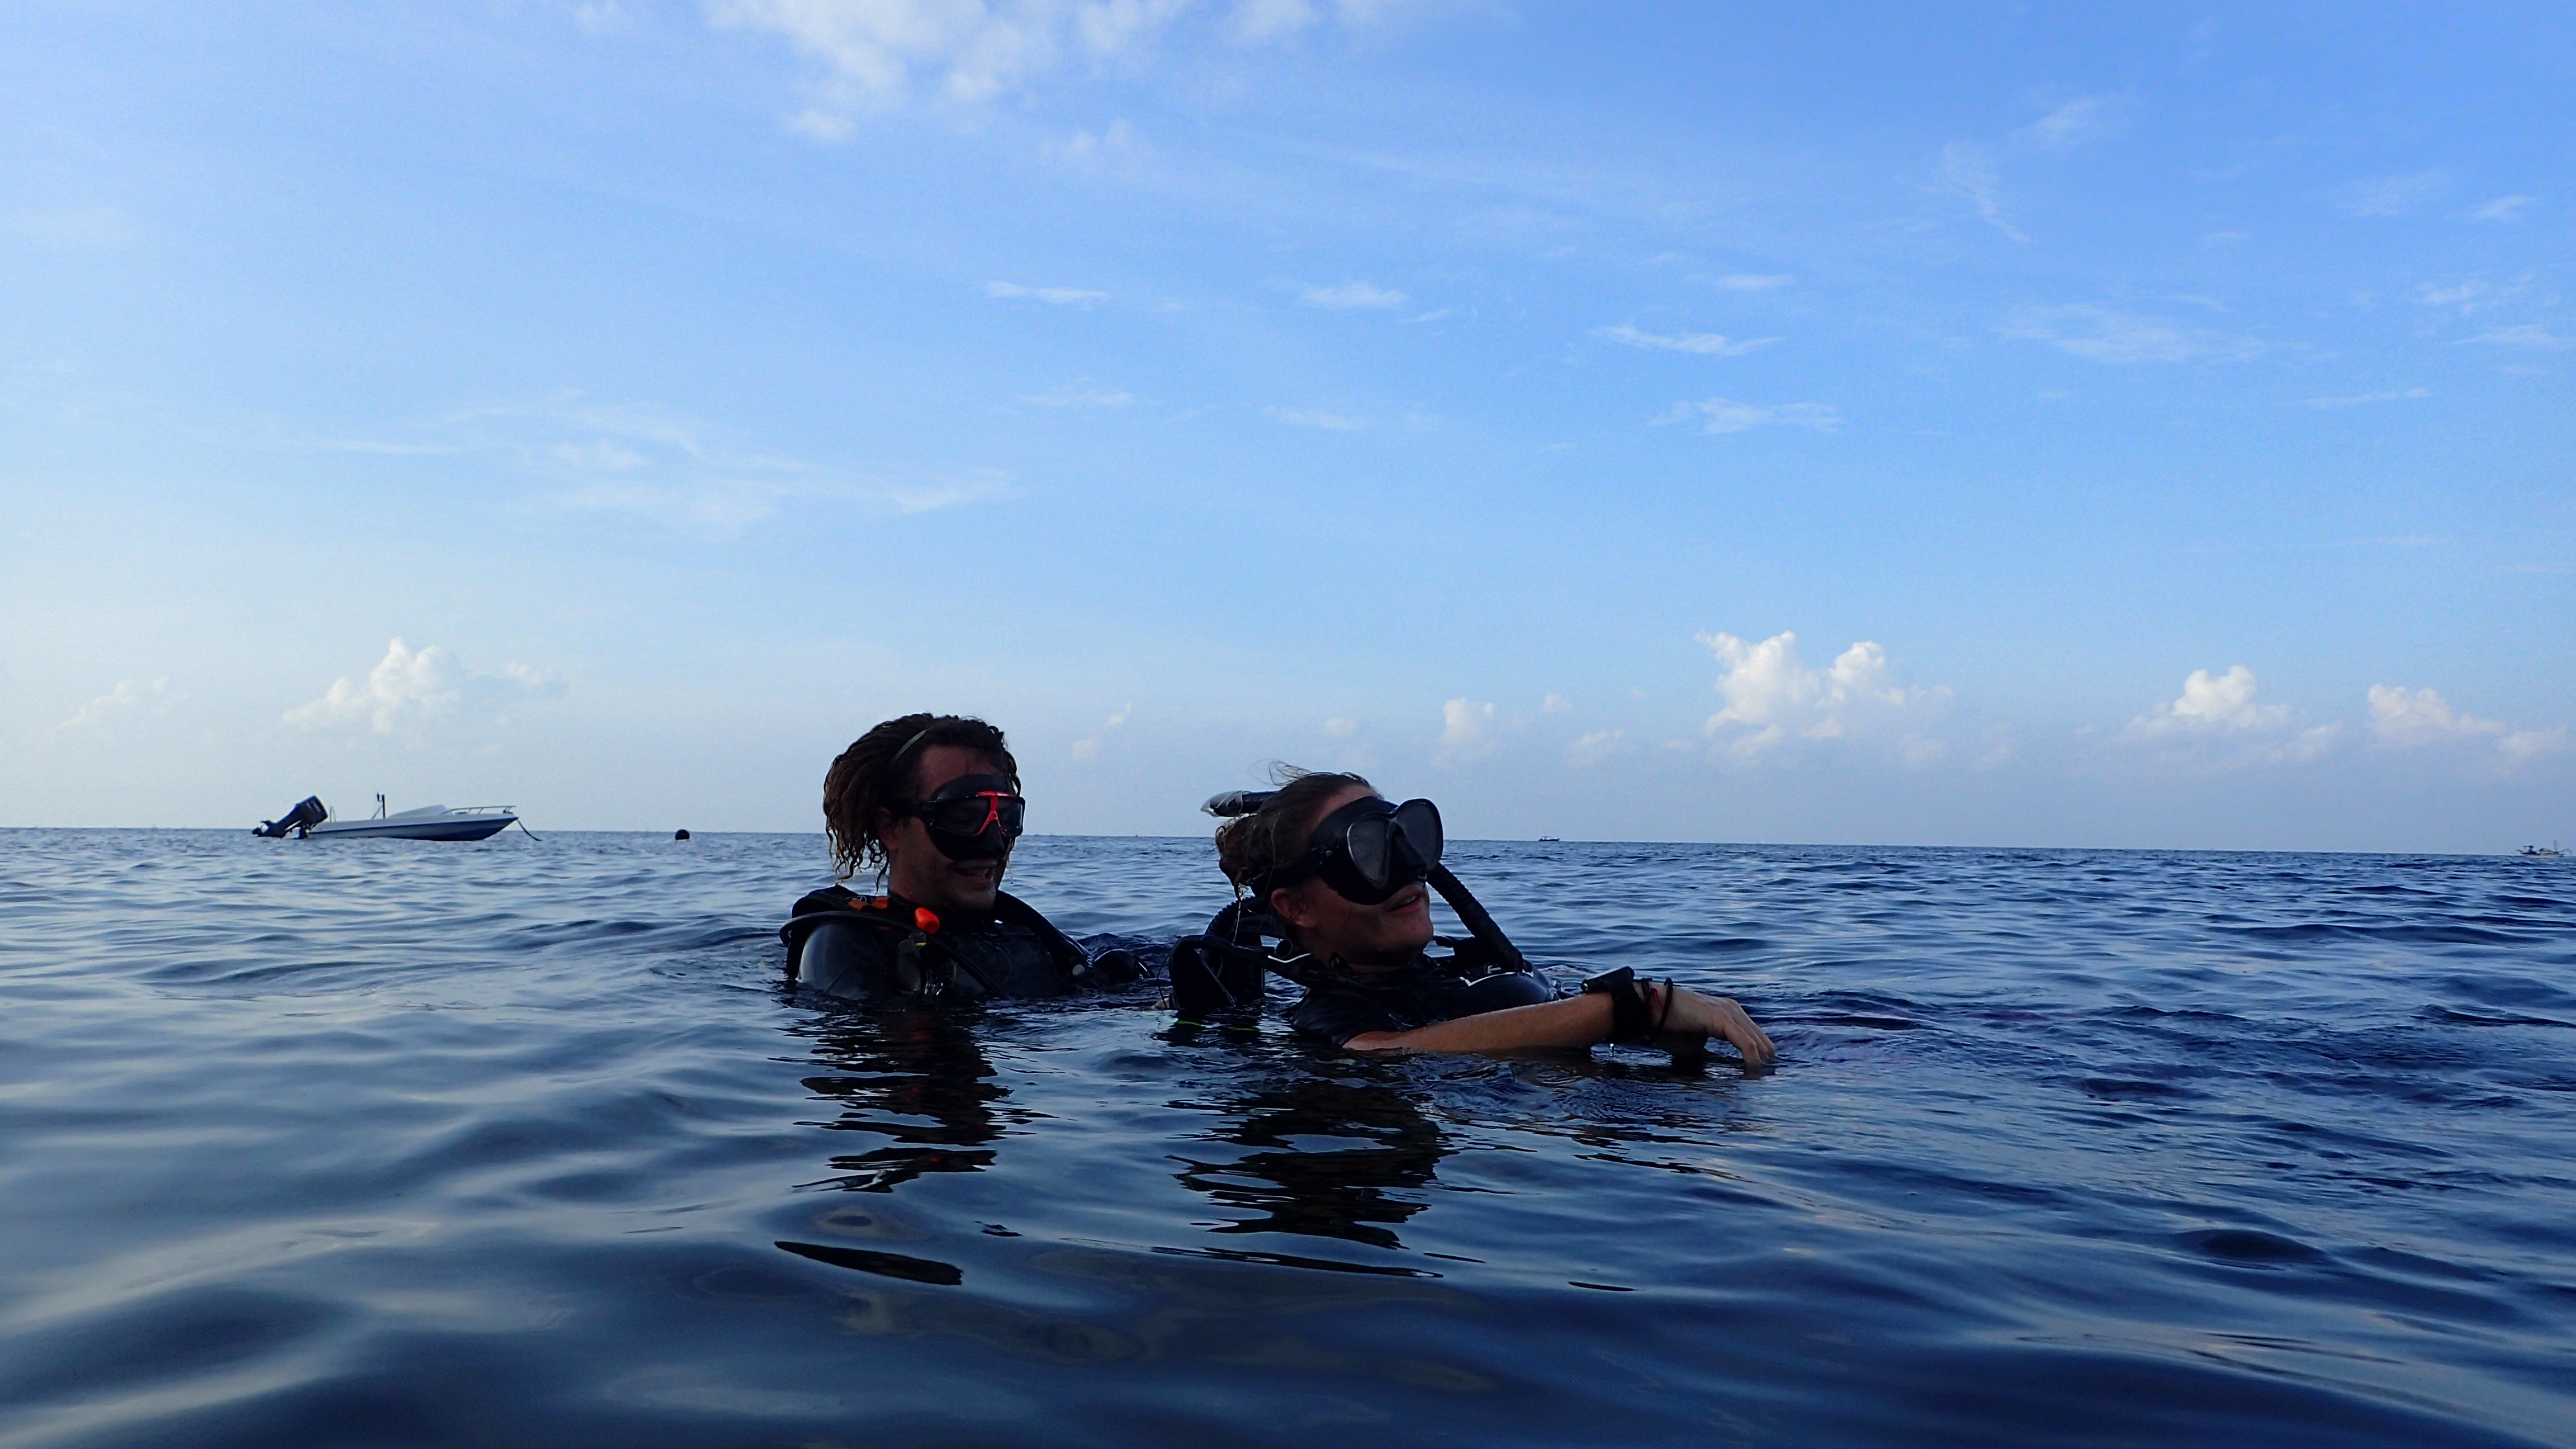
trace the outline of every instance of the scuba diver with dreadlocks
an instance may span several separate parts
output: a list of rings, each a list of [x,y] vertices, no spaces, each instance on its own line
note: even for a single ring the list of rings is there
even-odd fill
[[[1579,994],[1561,997],[1535,973],[1463,885],[1439,862],[1444,840],[1438,808],[1423,798],[1392,804],[1358,775],[1285,771],[1281,788],[1268,792],[1231,792],[1208,801],[1208,812],[1230,817],[1217,831],[1219,862],[1239,896],[1201,935],[1176,945],[1170,967],[1174,1003],[1187,1018],[1258,1010],[1265,969],[1306,988],[1290,1019],[1298,1033],[1350,1050],[1466,1053],[1585,1047],[1602,1042],[1653,1044],[1684,1060],[1703,1056],[1712,1036],[1733,1045],[1749,1071],[1768,1066],[1777,1055],[1770,1039],[1732,999],[1699,994],[1670,981],[1640,980],[1625,966],[1588,979]],[[1437,940],[1428,906],[1436,887],[1472,933],[1465,941]],[[1428,954],[1435,941],[1451,954]]]
[[[1000,730],[978,718],[917,713],[880,723],[842,752],[826,774],[823,808],[837,878],[845,881],[877,866],[882,893],[862,895],[838,884],[802,897],[780,934],[788,949],[788,974],[809,989],[844,997],[912,996],[969,1000],[1061,996],[1079,989],[1123,985],[1143,974],[1133,954],[1115,949],[1093,958],[1036,910],[998,888],[1026,816],[1015,762]]]

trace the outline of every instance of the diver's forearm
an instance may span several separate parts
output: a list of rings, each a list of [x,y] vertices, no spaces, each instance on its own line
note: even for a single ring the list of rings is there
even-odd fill
[[[1533,1048],[1581,1048],[1607,1040],[1613,1029],[1611,999],[1605,994],[1593,993],[1462,1017],[1406,1031],[1361,1033],[1343,1043],[1350,1049],[1367,1051],[1410,1050],[1450,1053],[1471,1053]]]

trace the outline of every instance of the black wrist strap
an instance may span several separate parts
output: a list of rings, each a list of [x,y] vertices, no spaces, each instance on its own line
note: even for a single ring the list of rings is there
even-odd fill
[[[1608,1040],[1615,1043],[1635,1043],[1651,1041],[1653,1032],[1652,1012],[1630,968],[1621,967],[1589,978],[1582,983],[1584,993],[1608,995],[1612,1008],[1612,1027]]]

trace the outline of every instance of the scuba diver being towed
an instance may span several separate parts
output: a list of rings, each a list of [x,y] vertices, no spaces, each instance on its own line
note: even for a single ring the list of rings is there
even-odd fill
[[[1208,801],[1208,812],[1229,817],[1216,833],[1220,867],[1236,887],[1237,901],[1216,917],[1205,934],[1176,944],[1170,968],[1174,1003],[1188,1019],[1259,1009],[1265,969],[1306,988],[1290,1019],[1298,1033],[1355,1051],[1499,1052],[1588,1046],[1604,1042],[1652,1044],[1685,1061],[1703,1056],[1712,1036],[1733,1045],[1750,1071],[1773,1063],[1774,1044],[1736,1002],[1661,981],[1641,980],[1626,966],[1589,978],[1580,993],[1561,997],[1535,973],[1463,885],[1440,862],[1444,838],[1437,807],[1423,798],[1392,804],[1358,775],[1284,771],[1282,787],[1270,792],[1231,792]],[[1428,896],[1436,887],[1472,933],[1438,958]]]
[[[1015,762],[999,729],[977,718],[918,713],[879,723],[847,748],[826,772],[823,808],[837,879],[846,881],[876,866],[883,893],[863,896],[837,884],[799,898],[780,934],[788,949],[787,974],[808,989],[851,998],[902,996],[959,1000],[1048,997],[1125,984],[1144,974],[1132,953],[1112,950],[1093,958],[1036,910],[999,888],[1026,815]]]

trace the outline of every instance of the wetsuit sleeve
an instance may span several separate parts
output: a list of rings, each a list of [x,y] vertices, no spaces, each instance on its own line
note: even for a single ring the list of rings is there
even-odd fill
[[[1358,993],[1311,988],[1291,1013],[1291,1025],[1298,1033],[1341,1047],[1352,1037],[1368,1032],[1408,1030],[1408,1026],[1384,1005]]]
[[[827,921],[812,928],[802,946],[798,966],[798,981],[808,989],[843,997],[860,998],[893,990],[892,954],[894,933],[855,921]]]

